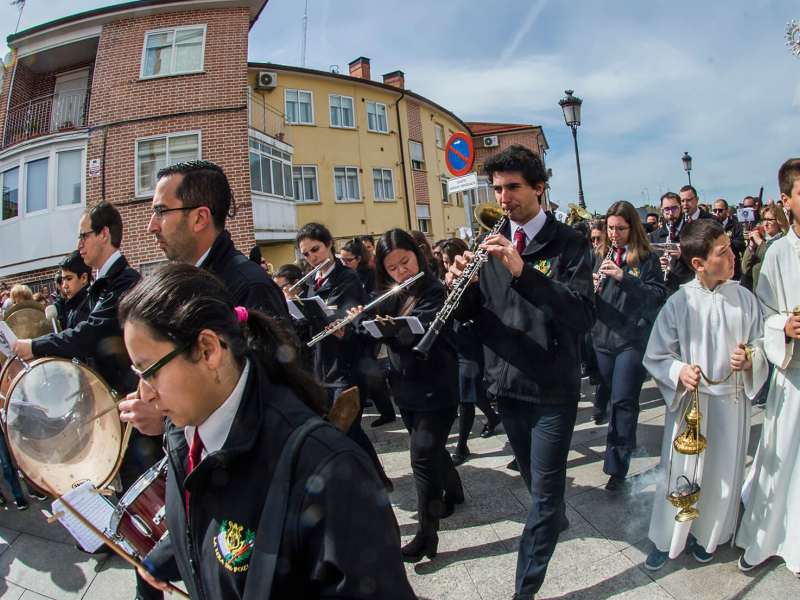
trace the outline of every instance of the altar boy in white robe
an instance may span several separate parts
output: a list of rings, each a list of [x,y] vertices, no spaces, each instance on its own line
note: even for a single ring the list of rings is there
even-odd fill
[[[773,555],[781,556],[790,570],[800,577],[800,342],[800,315],[794,312],[800,305],[800,159],[789,159],[779,170],[779,185],[784,206],[791,211],[793,224],[786,235],[771,246],[765,256],[756,291],[765,319],[765,350],[768,358],[775,366],[767,399],[763,427],[751,477],[753,484],[736,542],[745,552],[739,561],[739,569],[748,571]]]
[[[734,270],[734,256],[724,228],[714,219],[700,219],[687,224],[681,232],[681,253],[696,274],[696,279],[685,284],[669,299],[656,320],[644,358],[644,365],[656,381],[667,405],[659,477],[648,535],[655,546],[646,559],[645,567],[655,571],[664,565],[668,557],[676,558],[686,547],[699,562],[710,562],[717,546],[731,540],[736,526],[750,424],[750,401],[766,380],[768,368],[762,345],[762,318],[756,298],[747,290],[731,280]],[[705,451],[698,455],[684,455],[673,452],[672,443],[681,428],[681,420],[694,389],[699,389],[699,410],[703,416],[700,430],[708,441]],[[675,491],[677,478],[682,475],[693,481],[696,461],[700,498],[696,505],[700,516],[683,524],[674,520],[678,510],[665,498],[668,491]],[[701,377],[700,370],[712,381],[720,381],[733,370],[733,375],[721,385],[710,385]],[[755,351],[749,356],[746,347]]]

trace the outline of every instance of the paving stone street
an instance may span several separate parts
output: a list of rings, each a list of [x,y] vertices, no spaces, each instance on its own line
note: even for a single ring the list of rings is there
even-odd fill
[[[606,426],[589,421],[593,391],[584,379],[583,395],[569,458],[566,497],[570,526],[560,539],[538,598],[569,600],[603,600],[609,598],[668,600],[775,600],[800,597],[800,581],[775,557],[745,575],[736,568],[740,550],[720,546],[712,562],[702,565],[685,553],[654,574],[642,566],[651,545],[646,536],[655,486],[652,468],[658,463],[665,408],[657,388],[649,379],[642,392],[638,436],[639,446],[632,461],[630,489],[614,494],[602,489],[607,479],[602,470]],[[469,445],[472,455],[459,470],[466,492],[466,501],[443,524],[437,558],[406,566],[412,586],[418,595],[438,600],[509,599],[513,593],[517,545],[531,498],[518,474],[505,468],[512,456],[501,427],[497,436],[482,440],[478,435],[483,426],[480,411]],[[28,511],[0,510],[0,597],[4,600],[33,600],[38,598],[100,600],[134,598],[134,573],[120,558],[90,557],[75,550],[70,535],[58,524],[49,525],[45,519],[50,504],[33,500]],[[375,414],[366,414],[363,422],[396,488],[391,497],[405,544],[416,530],[416,495],[410,468],[407,435],[399,419],[377,430],[368,427]],[[748,466],[760,435],[763,409],[753,408]],[[451,451],[457,438],[455,429],[450,439]]]

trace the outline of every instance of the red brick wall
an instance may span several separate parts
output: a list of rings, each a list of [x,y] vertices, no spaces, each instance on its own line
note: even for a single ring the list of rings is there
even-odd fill
[[[413,182],[415,201],[416,204],[430,204],[430,197],[427,176],[427,171],[412,170],[413,178]]]
[[[19,284],[27,284],[31,282],[46,281],[53,282],[61,270],[57,267],[48,267],[50,268],[36,270],[1,278],[0,280],[8,285],[9,289],[14,285]],[[50,292],[54,291],[53,285],[50,285]]]
[[[415,141],[422,143],[423,139],[420,105],[416,102],[406,98],[406,107],[408,122],[408,126],[409,130],[408,135],[409,139]]]
[[[11,100],[8,108],[12,109],[18,105],[28,101],[34,96],[32,96],[35,86],[35,75],[32,70],[22,63],[18,63],[15,68],[12,68],[10,75],[6,75],[9,82],[13,77],[13,87],[11,91]]]
[[[77,63],[59,69],[44,73],[34,75],[34,82],[31,99],[52,94],[54,93],[57,76],[63,73],[80,69],[86,68],[90,69],[88,81],[91,89],[94,61],[86,61]]]
[[[483,164],[489,157],[515,144],[519,144],[528,148],[541,155],[538,143],[538,136],[540,132],[537,130],[530,130],[526,131],[506,134],[489,134],[472,137],[476,152],[476,158],[475,162],[476,166]],[[497,135],[499,146],[487,148],[483,147],[483,138],[491,135]],[[479,174],[482,174],[479,169]]]

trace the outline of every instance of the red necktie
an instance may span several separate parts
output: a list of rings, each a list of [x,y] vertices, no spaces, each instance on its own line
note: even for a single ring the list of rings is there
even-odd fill
[[[321,287],[324,281],[324,278],[322,277],[318,277],[316,281],[316,288],[318,291]]]
[[[203,443],[199,433],[199,428],[196,428],[195,431],[190,448],[188,462],[187,477],[202,460]],[[187,516],[188,518],[189,497],[189,493],[187,490],[186,495],[186,506]]]
[[[623,249],[621,248],[617,248],[616,251],[616,257],[615,262],[617,266],[621,266]]]
[[[523,254],[522,253],[526,247],[526,242],[525,244],[526,236],[523,227],[518,227],[515,232],[514,237],[516,241],[516,248],[519,254]]]
[[[690,222],[692,222],[692,217],[687,215],[687,223]]]

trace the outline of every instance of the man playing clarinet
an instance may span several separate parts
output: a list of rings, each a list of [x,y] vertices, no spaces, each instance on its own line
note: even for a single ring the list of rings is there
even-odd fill
[[[542,584],[560,532],[567,527],[564,499],[568,451],[576,418],[580,391],[580,338],[592,328],[596,319],[591,271],[592,267],[588,239],[542,210],[540,201],[548,175],[539,156],[523,146],[515,145],[489,158],[483,167],[493,186],[498,202],[511,220],[499,233],[479,240],[490,257],[478,274],[478,284],[468,287],[455,317],[462,322],[472,320],[485,353],[485,376],[489,384],[489,393],[497,398],[500,416],[523,477],[532,495],[531,509],[520,540],[514,599],[532,600]],[[448,283],[461,274],[471,254],[457,258],[448,275]]]

